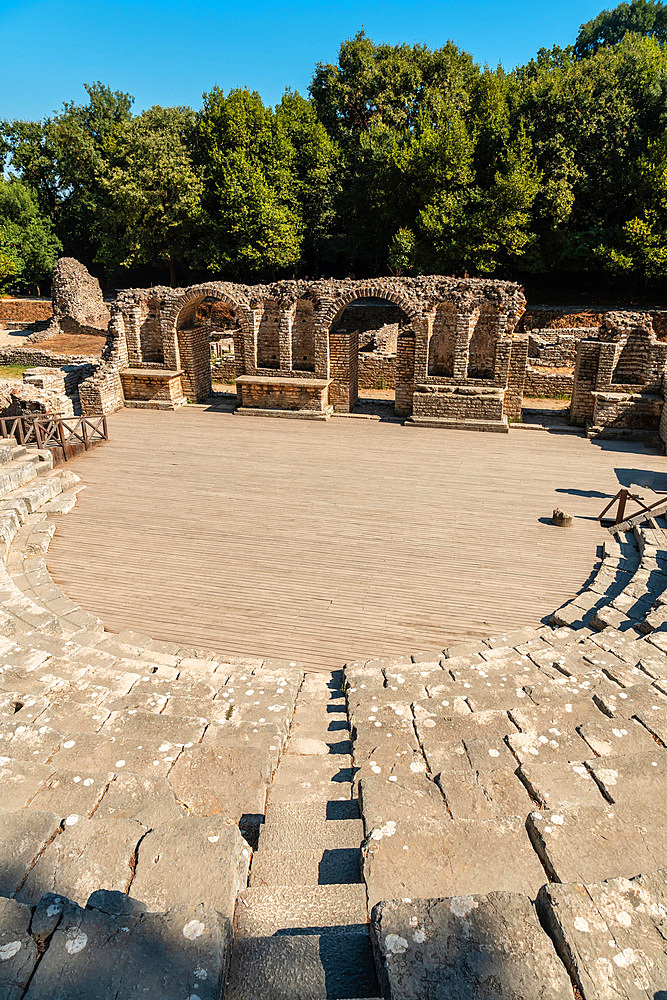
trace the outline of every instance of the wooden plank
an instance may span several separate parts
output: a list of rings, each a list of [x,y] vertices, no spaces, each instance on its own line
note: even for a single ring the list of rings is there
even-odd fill
[[[129,628],[163,639],[237,655],[271,655],[332,667],[349,658],[408,654],[441,648],[454,642],[533,624],[577,592],[588,577],[605,532],[595,520],[602,490],[611,498],[620,486],[614,469],[660,472],[664,459],[640,445],[543,434],[502,436],[403,427],[397,424],[335,419],[326,424],[273,419],[239,420],[230,414],[191,406],[174,413],[125,409],[109,419],[109,442],[77,457],[71,466],[87,485],[73,511],[59,521],[47,562],[54,577],[68,595],[95,614],[113,631]],[[559,505],[575,516],[573,528],[561,529],[548,524],[553,507]]]

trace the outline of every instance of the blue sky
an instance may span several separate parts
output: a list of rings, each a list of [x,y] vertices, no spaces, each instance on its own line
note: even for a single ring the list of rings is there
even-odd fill
[[[450,38],[480,61],[511,67],[529,59],[540,47],[573,42],[579,25],[613,3],[564,0],[557,4],[529,0],[452,2],[324,2],[208,2],[89,2],[56,0],[10,3],[0,0],[0,37],[3,57],[0,72],[0,117],[40,118],[59,108],[65,100],[84,100],[83,83],[98,80],[136,96],[136,111],[154,104],[200,106],[202,92],[217,83],[225,90],[244,85],[259,91],[266,103],[276,103],[287,85],[305,93],[316,62],[334,62],[341,41],[363,27],[374,42],[420,42],[436,48]]]

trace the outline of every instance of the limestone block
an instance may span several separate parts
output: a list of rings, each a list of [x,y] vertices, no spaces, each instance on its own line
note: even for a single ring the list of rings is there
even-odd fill
[[[127,820],[110,820],[98,821],[82,818],[74,814],[65,819],[62,831],[45,849],[30,872],[17,898],[30,905],[36,904],[45,891],[54,891],[77,901],[85,901],[92,892],[102,888],[125,892],[132,876],[132,865],[137,844],[144,831],[137,823]]]
[[[546,763],[534,763],[527,761],[521,763],[518,774],[532,796],[543,808],[553,810],[566,810],[578,806],[600,806],[604,804],[601,794],[587,767],[582,763],[562,761]]]
[[[59,830],[60,826],[60,818],[54,814],[28,810],[23,810],[16,812],[0,812],[0,896],[12,896],[20,886],[35,859]]]
[[[528,817],[527,828],[536,851],[555,880],[562,882],[595,882],[617,877],[633,877],[637,874],[667,866],[667,842],[664,836],[666,815],[664,803],[641,801],[629,806],[621,804],[602,808],[585,806],[560,811],[534,812]]]
[[[31,909],[13,900],[0,897],[0,995],[5,1000],[21,1000],[38,958],[37,947],[29,932],[31,917]]]
[[[30,761],[17,761],[3,756],[0,760],[0,803],[3,809],[9,812],[24,808],[46,781],[53,772],[51,766]]]
[[[586,723],[578,727],[578,732],[595,754],[601,757],[610,756],[619,756],[651,751],[658,748],[648,731],[633,720],[629,719],[620,724],[614,721],[607,720],[595,723]]]
[[[63,771],[52,774],[43,784],[30,803],[30,807],[55,813],[64,819],[71,816],[90,817],[104,792],[107,785],[113,776],[111,772],[103,773],[91,773],[87,771],[84,760],[78,771]]]
[[[656,745],[651,752],[620,757],[606,757],[588,762],[591,773],[606,797],[610,802],[627,804],[659,801],[667,785],[667,752]]]
[[[154,739],[144,741],[125,739],[115,737],[103,738],[103,734],[76,733],[63,741],[50,761],[56,769],[75,770],[80,759],[86,761],[88,769],[93,772],[107,771],[127,773],[150,777],[166,777],[181,750],[180,745]]]
[[[194,994],[201,1000],[218,1000],[223,990],[231,942],[231,927],[228,920],[206,905],[194,905],[162,913],[107,912],[92,907],[83,909],[72,902],[66,902],[59,923],[26,994],[26,1000],[62,1000],[65,983],[67,1000],[89,1000],[93,997],[121,997],[125,1000],[180,1000]]]
[[[544,870],[530,844],[522,817],[477,822],[473,820],[453,820],[443,825],[439,834],[415,828],[398,828],[398,816],[371,832],[363,847],[363,872],[368,891],[370,906],[382,899],[463,895],[503,890],[523,892],[533,897],[545,879]]]
[[[202,747],[198,746],[184,751],[169,775],[169,782],[178,800],[183,803],[191,815],[200,816],[218,815],[237,822],[245,815],[258,815],[263,813],[267,786],[271,776],[271,767],[264,754],[251,748],[223,747]]]
[[[147,833],[140,845],[131,895],[149,911],[161,911],[204,902],[232,920],[237,892],[247,885],[250,851],[236,825],[218,817],[182,817]]]
[[[493,892],[486,895],[466,895],[442,899],[394,900],[380,903],[373,912],[371,933],[381,965],[386,994],[394,1000],[421,1000],[425,997],[445,997],[449,1000],[559,1000],[571,1000],[572,990],[568,975],[556,954],[549,938],[542,929],[530,899],[519,893]]]
[[[562,959],[578,987],[583,1000],[600,1000],[612,996],[621,1000],[660,1000],[665,994],[665,970],[667,966],[667,872],[663,870],[631,879],[617,878],[594,884],[545,885],[540,892],[537,903],[538,909]]]
[[[134,820],[149,829],[172,822],[183,816],[183,811],[177,803],[170,785],[165,778],[138,776],[120,771],[115,774],[94,814],[94,819],[114,818]]]

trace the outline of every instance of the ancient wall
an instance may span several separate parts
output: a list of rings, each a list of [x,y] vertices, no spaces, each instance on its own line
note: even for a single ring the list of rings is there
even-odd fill
[[[457,317],[456,308],[453,303],[445,302],[436,306],[429,343],[428,356],[428,374],[435,376],[453,377],[454,369],[454,358],[456,339],[456,328]]]
[[[22,327],[30,326],[34,323],[48,321],[51,317],[53,312],[52,301],[43,299],[23,298],[0,298],[0,328],[7,327],[8,323],[16,324]]]
[[[535,397],[554,398],[558,396],[572,396],[575,375],[548,367],[544,368],[532,366],[529,362],[527,366],[524,387],[524,396],[529,397]]]
[[[396,384],[396,357],[373,353],[359,352],[358,365],[358,388],[373,389],[394,389]]]

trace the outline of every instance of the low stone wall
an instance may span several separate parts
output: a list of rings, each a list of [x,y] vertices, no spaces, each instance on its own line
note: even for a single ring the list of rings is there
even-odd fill
[[[607,431],[622,430],[632,430],[652,433],[657,436],[659,431],[663,401],[660,396],[647,393],[628,394],[619,392],[594,392],[595,405],[593,415],[593,428],[603,429]]]
[[[48,321],[53,315],[52,303],[50,299],[16,298],[4,299],[0,298],[0,327],[5,327],[5,321],[12,321],[28,327],[36,322]]]
[[[328,405],[328,388],[331,380],[265,378],[257,376],[243,376],[236,380],[238,402],[241,407],[260,409],[270,409],[292,411],[309,411],[324,412]]]
[[[212,380],[228,383],[234,383],[236,376],[236,362],[234,357],[229,357],[217,360],[212,366],[211,370]]]
[[[503,392],[490,388],[475,388],[466,386],[454,387],[438,386],[427,384],[416,384],[413,399],[413,418],[434,418],[456,420],[493,421],[503,421]]]
[[[359,388],[374,389],[395,389],[396,381],[396,357],[391,355],[387,356],[370,353],[360,352],[358,359],[358,382]]]
[[[571,396],[573,388],[574,379],[572,374],[546,370],[528,365],[526,372],[526,377],[524,385],[524,397],[537,397],[552,398],[556,396],[566,395]]]
[[[88,356],[74,356],[54,353],[44,350],[21,347],[0,349],[0,364],[15,365],[26,365],[32,367],[48,367],[59,368],[64,366],[91,365],[98,366],[101,359]]]
[[[82,414],[90,416],[102,414],[106,415],[114,412],[124,406],[125,401],[119,371],[112,369],[108,369],[85,380],[79,387],[79,394]]]
[[[141,369],[127,369],[121,372],[121,382],[126,405],[131,406],[155,404],[159,408],[167,408],[174,409],[185,404],[182,388],[181,371],[168,371],[145,367]]]

